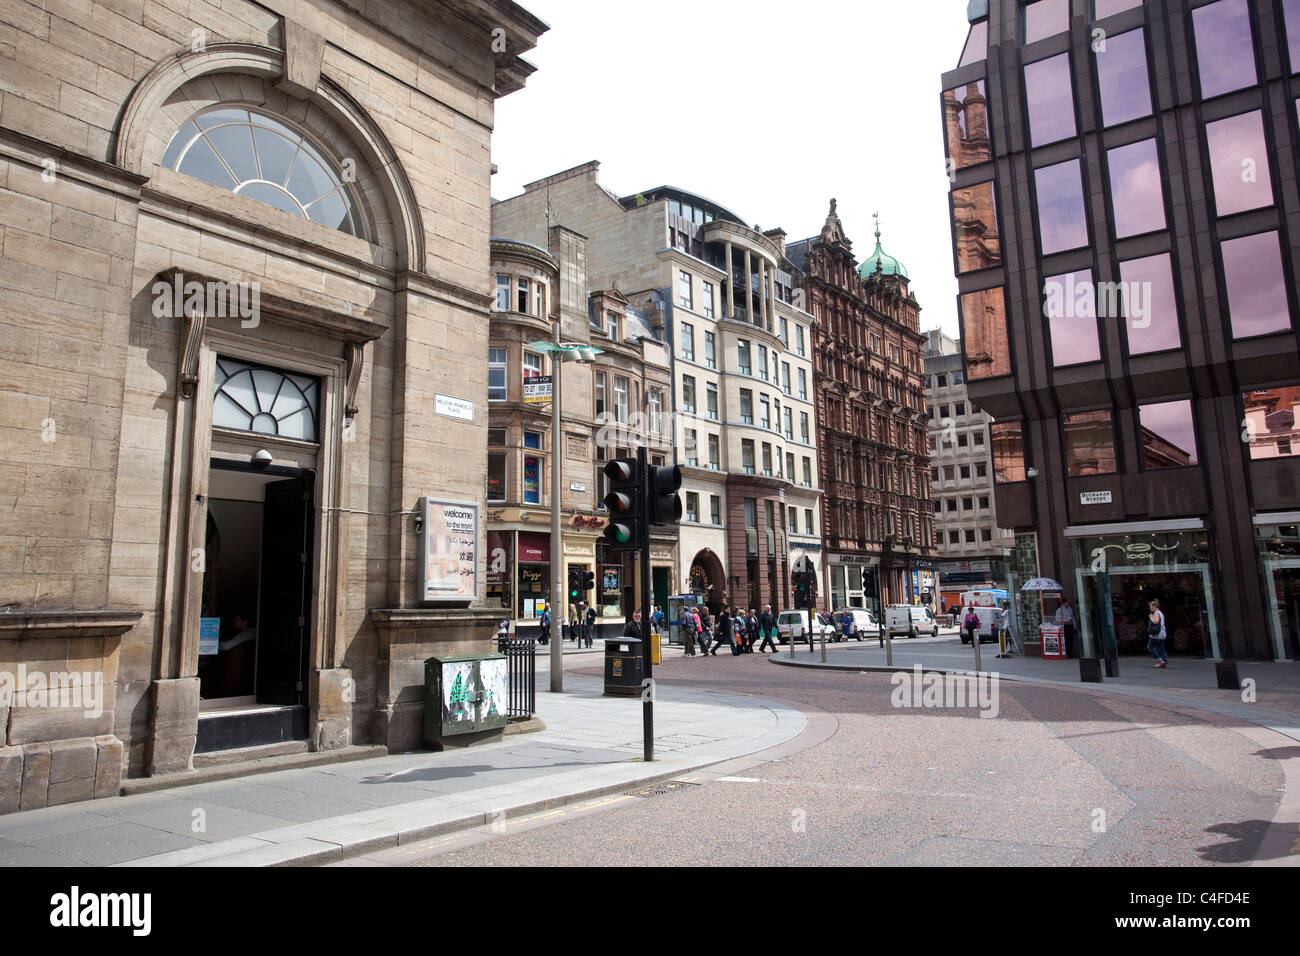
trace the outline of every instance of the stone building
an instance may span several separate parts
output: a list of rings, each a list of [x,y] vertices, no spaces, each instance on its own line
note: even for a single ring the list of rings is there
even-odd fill
[[[926,333],[925,367],[935,544],[942,595],[949,609],[961,603],[960,593],[971,589],[1000,587],[1005,576],[1004,561],[1014,543],[1014,533],[998,527],[994,491],[993,460],[988,428],[993,420],[970,400],[966,387],[961,343],[936,329]]]
[[[587,290],[585,237],[556,225],[549,230],[547,250],[526,242],[498,238],[491,241],[495,292],[489,348],[488,513],[488,607],[500,608],[522,633],[537,633],[536,622],[551,599],[556,574],[566,591],[565,605],[552,615],[555,622],[572,617],[567,585],[571,571],[593,572],[596,588],[579,599],[596,608],[599,628],[621,633],[627,616],[641,605],[634,556],[607,550],[600,534],[607,521],[599,512],[605,462],[628,448],[631,430],[646,429],[652,458],[662,464],[672,457],[665,410],[671,385],[668,347],[656,338],[649,318],[616,290]],[[553,402],[532,400],[523,393],[530,378],[554,378],[558,370],[563,411],[560,498],[562,539],[559,559],[551,554],[553,429]],[[673,575],[675,534],[652,534],[652,575],[666,583]],[[552,341],[557,322],[561,343],[599,349],[592,362],[569,361],[557,370],[555,355],[537,346]]]
[[[820,235],[789,245],[788,254],[799,270],[802,291],[814,321],[812,327],[819,446],[825,494],[822,504],[822,540],[825,564],[825,591],[833,607],[873,607],[895,603],[937,603],[930,566],[935,553],[924,388],[924,338],[919,330],[919,306],[902,263],[884,252],[877,227],[875,251],[859,266],[856,260],[833,201]]]
[[[1037,575],[1054,578],[1076,604],[1083,655],[1146,654],[1146,608],[1156,598],[1165,610],[1169,654],[1208,658],[1296,659],[1300,650],[1300,450],[1292,442],[1300,362],[1296,277],[1300,264],[1300,203],[1296,183],[1300,7],[1294,0],[973,0],[967,42],[956,68],[942,75],[940,102],[951,170],[952,235],[969,397],[992,417],[996,514],[1016,535],[1005,584],[1015,592],[1018,624],[1032,649],[1041,617],[1056,610],[1056,596],[1020,596],[1018,585]]]
[[[693,593],[716,609],[723,603],[793,605],[790,574],[795,565],[820,573],[819,492],[812,384],[810,316],[795,304],[795,270],[786,256],[783,231],[754,229],[718,203],[668,185],[620,197],[600,185],[594,161],[526,185],[522,194],[493,204],[493,232],[541,244],[550,221],[587,235],[587,273],[595,287],[620,290],[630,303],[650,316],[655,333],[671,347],[672,387],[662,411],[683,473],[682,498],[686,514],[678,529],[674,575],[666,577],[656,568],[653,599],[661,605],[670,594]]]
[[[181,773],[202,762],[280,750],[327,750],[374,742],[399,751],[420,744],[424,657],[487,648],[496,614],[482,608],[484,474],[486,470],[490,142],[495,98],[520,88],[533,68],[520,58],[546,26],[507,0],[349,5],[334,2],[12,3],[0,56],[7,77],[0,109],[0,487],[6,514],[0,555],[0,672],[73,676],[104,691],[100,701],[11,697],[0,709],[0,812],[116,793],[122,777]],[[420,506],[425,497],[451,502],[434,523],[464,520],[479,546],[474,561],[445,555]]]

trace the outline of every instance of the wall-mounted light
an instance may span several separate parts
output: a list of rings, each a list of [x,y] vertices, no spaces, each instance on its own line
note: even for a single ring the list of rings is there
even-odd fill
[[[260,469],[264,469],[272,463],[273,457],[269,451],[263,448],[256,451],[251,458],[251,464],[253,468]]]
[[[417,511],[414,516],[414,520],[415,530],[417,534],[421,534],[423,529],[423,515],[421,511]]]
[[[1039,475],[1038,469],[1033,467],[1026,468],[1026,474],[1027,478],[1032,479],[1036,479]]]

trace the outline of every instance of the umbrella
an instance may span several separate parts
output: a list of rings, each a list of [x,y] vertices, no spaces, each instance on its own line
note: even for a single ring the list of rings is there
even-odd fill
[[[1064,590],[1063,586],[1052,578],[1034,578],[1021,587],[1020,591],[1030,591],[1059,592]]]

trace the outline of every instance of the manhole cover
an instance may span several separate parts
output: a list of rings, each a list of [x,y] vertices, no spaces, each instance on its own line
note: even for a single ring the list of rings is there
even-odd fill
[[[648,797],[661,795],[676,791],[699,786],[699,784],[679,781],[668,781],[638,790],[627,792],[623,795],[641,797]]]

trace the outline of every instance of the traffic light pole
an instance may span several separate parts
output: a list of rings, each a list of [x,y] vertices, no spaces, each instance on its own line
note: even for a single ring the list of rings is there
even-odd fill
[[[646,446],[638,448],[638,469],[643,478],[643,513],[645,517],[643,539],[639,553],[639,573],[640,577],[644,680],[642,695],[643,706],[644,761],[649,762],[654,759],[653,702],[655,693],[652,672],[651,633],[651,614],[650,525],[653,496],[652,478],[648,466]]]
[[[563,354],[558,351],[552,354],[552,429],[551,452],[552,465],[551,484],[551,520],[550,558],[553,577],[551,598],[550,689],[552,693],[561,693],[563,689],[563,628],[557,613],[562,615],[568,606],[564,603],[564,568],[561,532],[561,514],[563,501],[562,484],[562,419],[561,386]],[[554,342],[558,345],[560,338],[560,321],[553,325]],[[571,621],[570,627],[577,626]]]

